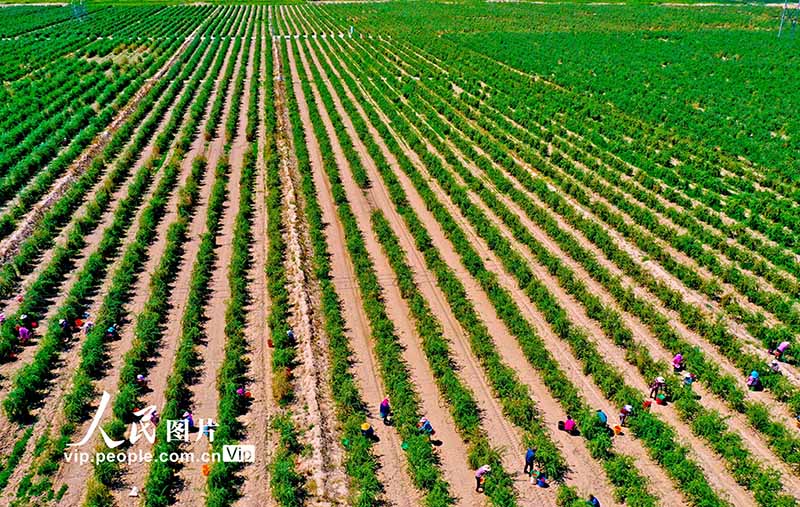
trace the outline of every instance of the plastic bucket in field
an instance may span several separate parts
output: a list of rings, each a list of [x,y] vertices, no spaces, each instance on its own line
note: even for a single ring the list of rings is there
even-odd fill
[[[613,428],[615,436],[616,435],[620,435],[622,432],[622,427],[619,425],[615,425]]]

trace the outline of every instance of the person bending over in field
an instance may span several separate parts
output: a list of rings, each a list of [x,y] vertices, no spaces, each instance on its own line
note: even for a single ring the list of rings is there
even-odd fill
[[[675,373],[676,373],[680,372],[683,367],[683,359],[682,354],[679,353],[674,356],[672,363],[673,369]]]
[[[693,383],[696,379],[696,376],[692,373],[685,371],[683,377],[683,384],[685,388],[691,389]]]
[[[435,432],[430,422],[426,417],[422,417],[419,421],[417,425],[418,430],[423,434],[428,436],[428,437],[432,436]]]
[[[576,422],[573,420],[568,413],[565,421],[558,421],[558,429],[564,431],[574,436],[578,434],[578,430]]]
[[[476,482],[476,492],[483,492],[484,490],[485,476],[491,472],[491,468],[488,464],[482,466],[477,469],[475,474]]]
[[[588,500],[587,503],[592,507],[601,507],[601,505],[599,501],[594,495],[590,495]]]
[[[620,424],[621,426],[625,426],[626,421],[629,415],[630,416],[631,415],[633,408],[631,405],[627,404],[621,408],[619,416]]]
[[[30,337],[30,332],[27,327],[23,326],[19,326],[18,333],[21,344],[26,344]]]
[[[187,411],[185,412],[184,412],[182,416],[183,420],[186,420],[188,425],[189,430],[191,431],[195,429],[195,425],[192,413]]]
[[[650,388],[650,398],[656,398],[661,391],[665,389],[665,379],[659,376],[651,383]]]
[[[761,390],[761,382],[759,374],[756,370],[753,370],[748,378],[746,382],[749,389],[752,390]]]
[[[375,433],[373,428],[369,423],[365,422],[361,425],[361,430],[362,436],[363,436],[369,439],[373,439],[375,437]]]
[[[388,397],[385,397],[380,404],[379,409],[380,418],[381,418],[384,424],[387,424],[387,421],[391,412],[390,404]]]
[[[774,355],[776,359],[780,359],[785,352],[788,348],[790,344],[788,341],[783,341],[774,349],[770,349],[769,352]]]

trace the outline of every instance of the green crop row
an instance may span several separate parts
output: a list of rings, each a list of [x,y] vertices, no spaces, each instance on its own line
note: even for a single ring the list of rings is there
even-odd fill
[[[276,152],[268,167],[267,182],[268,193],[267,202],[269,248],[266,267],[267,282],[271,305],[268,321],[270,338],[273,344],[271,367],[272,371],[272,395],[282,410],[271,422],[271,430],[278,435],[276,448],[270,467],[270,486],[273,496],[280,506],[290,507],[303,505],[306,497],[305,480],[296,470],[296,461],[302,449],[298,440],[299,436],[288,407],[294,396],[290,372],[296,361],[296,342],[288,334],[289,301],[287,288],[288,282],[285,272],[286,248],[282,215],[283,201],[282,197],[283,185],[280,175],[280,155]],[[302,165],[307,159],[301,124],[297,115],[297,107],[291,86],[285,86],[285,91],[291,118],[298,165]],[[288,69],[285,48],[281,45],[280,52],[281,63],[277,69]],[[274,116],[270,124],[275,134],[277,126]],[[267,111],[274,115],[281,114],[272,107]]]
[[[213,449],[221,453],[223,445],[231,445],[240,440],[244,434],[244,429],[238,418],[246,412],[248,407],[248,400],[235,392],[248,381],[247,338],[245,334],[248,306],[252,298],[248,286],[248,276],[252,261],[250,246],[253,241],[252,224],[254,209],[254,187],[256,179],[256,169],[258,142],[254,140],[248,147],[243,156],[239,187],[239,209],[234,222],[232,249],[233,253],[228,270],[228,275],[231,297],[227,304],[225,332],[226,337],[225,354],[217,380],[219,394],[218,413],[219,427],[215,434]],[[239,497],[235,472],[241,468],[241,464],[219,462],[212,465],[208,480],[206,506],[217,507],[232,505]],[[255,40],[254,64],[251,79],[254,83],[260,82],[261,56],[261,21],[258,15],[248,31],[246,40]],[[248,113],[258,110],[259,99],[257,85],[250,88]],[[253,26],[257,36],[252,39]],[[245,133],[238,132],[239,137]]]
[[[209,286],[216,258],[215,248],[225,199],[229,168],[228,160],[224,158],[216,165],[214,182],[208,204],[206,219],[206,231],[202,234],[198,251],[192,270],[187,301],[181,322],[181,332],[174,362],[165,393],[166,402],[161,413],[162,418],[156,429],[156,442],[152,451],[153,455],[180,451],[180,441],[167,441],[166,420],[179,420],[186,407],[190,406],[192,394],[189,387],[200,361],[195,347],[207,337],[203,326],[206,319],[205,307],[209,299]],[[175,501],[174,495],[179,481],[178,470],[181,465],[177,462],[155,460],[151,465],[144,485],[145,503],[148,507],[169,505]],[[206,161],[199,157],[194,163],[205,165]]]
[[[245,30],[244,46],[240,62],[239,72],[234,85],[233,94],[234,97],[240,97],[243,92],[246,75],[249,59],[252,36],[253,24],[247,24]],[[225,125],[225,139],[226,143],[230,143],[236,135],[239,123],[239,111],[241,107],[240,101],[234,100],[231,106],[230,114],[228,114]]]
[[[205,129],[204,135],[206,140],[212,139],[215,135],[222,115],[223,109],[227,95],[227,86],[216,95],[215,101],[209,114],[209,119]],[[243,38],[237,36],[234,40],[233,49],[221,81],[223,83],[230,83],[232,79],[236,63],[241,47]],[[240,21],[244,11],[242,11],[236,19]],[[242,28],[237,24],[237,31]]]

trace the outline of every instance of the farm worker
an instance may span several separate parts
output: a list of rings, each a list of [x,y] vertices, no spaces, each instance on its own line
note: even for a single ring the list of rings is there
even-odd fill
[[[147,384],[147,379],[144,375],[140,374],[137,374],[136,379],[136,381],[138,384],[143,386]]]
[[[543,488],[547,488],[548,487],[547,478],[545,474],[540,472],[536,478],[536,485],[539,487]]]
[[[390,406],[388,396],[381,401],[379,408],[380,418],[386,423],[387,418],[389,417],[390,411]]]
[[[86,321],[83,327],[83,331],[85,335],[88,335],[92,329],[93,329],[94,325],[91,321]]]
[[[194,423],[193,416],[189,411],[183,413],[182,418],[188,422],[188,425],[189,429],[194,429],[195,427]]]
[[[370,439],[374,437],[374,430],[370,424],[366,422],[361,425],[361,431],[362,435]]]
[[[692,384],[696,380],[696,376],[690,372],[686,371],[683,376],[683,383],[684,387],[691,388]]]
[[[758,372],[753,370],[747,380],[748,387],[752,390],[759,389],[761,384]]]
[[[21,324],[26,327],[29,323],[29,316],[26,314],[22,314],[20,317]]]
[[[27,342],[30,337],[30,332],[26,327],[22,326],[20,326],[18,331],[19,335],[20,342],[24,344]]]
[[[600,423],[604,425],[606,425],[608,420],[607,416],[603,411],[602,409],[598,409],[597,412],[597,417]]]
[[[422,417],[418,422],[417,427],[420,432],[429,436],[433,434],[434,430],[430,422],[426,417]]]
[[[593,507],[601,507],[601,505],[599,501],[594,495],[590,495],[588,501],[588,505],[589,505]]]
[[[568,413],[566,420],[562,422],[564,423],[559,422],[560,429],[573,435],[577,434],[577,428],[576,423]]]
[[[619,416],[621,426],[624,426],[627,418],[632,412],[633,408],[631,405],[627,404],[621,408]]]
[[[683,359],[682,354],[678,353],[674,357],[672,361],[673,368],[676,373],[680,371],[682,369],[683,365],[682,363]]]
[[[482,492],[484,488],[483,489],[483,484],[485,480],[485,475],[491,472],[491,468],[488,464],[482,466],[477,469],[475,474],[476,482],[476,492]]]
[[[787,341],[782,341],[773,352],[774,356],[775,354],[776,359],[779,359],[784,353],[789,346],[789,342]]]
[[[292,330],[290,328],[287,332],[287,337],[288,337],[290,341],[294,341],[294,334]]]
[[[780,367],[778,361],[774,358],[770,363],[769,365],[771,370],[775,373],[780,373]]]
[[[523,474],[533,474],[534,470],[535,450],[529,447],[526,452],[525,459],[525,464]]]
[[[656,398],[660,391],[664,388],[665,384],[665,378],[658,376],[650,386],[650,398]]]
[[[65,331],[68,329],[69,325],[67,320],[62,318],[62,319],[59,320],[59,325],[61,329]]]
[[[117,335],[117,324],[114,324],[107,329],[106,333],[108,338],[115,338]]]
[[[159,422],[160,418],[157,409],[154,409],[151,414],[150,417],[150,422],[156,426]]]
[[[237,387],[236,393],[238,396],[243,397],[245,394],[245,390],[243,387],[239,387],[238,389]]]

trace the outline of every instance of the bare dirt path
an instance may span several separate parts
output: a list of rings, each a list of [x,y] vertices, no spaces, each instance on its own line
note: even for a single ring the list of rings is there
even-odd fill
[[[389,317],[396,326],[397,335],[406,348],[404,355],[408,365],[413,384],[418,387],[422,405],[422,414],[430,420],[437,433],[437,438],[445,443],[437,451],[441,460],[445,478],[454,487],[451,492],[457,496],[460,489],[457,485],[470,484],[473,480],[473,473],[467,465],[467,451],[454,427],[454,423],[438,391],[433,375],[419,346],[419,339],[408,317],[411,312],[393,280],[394,274],[384,255],[380,245],[371,233],[370,214],[374,206],[367,202],[362,193],[350,176],[349,165],[340,145],[340,141],[316,88],[319,83],[312,83],[315,98],[329,137],[332,142],[334,154],[343,176],[342,181],[349,201],[365,240],[366,247],[374,263],[378,279],[388,281],[382,283]],[[481,501],[481,497],[476,495],[472,488],[467,488],[460,500],[466,505],[474,505]],[[312,75],[301,44],[300,56],[308,76]],[[367,157],[365,148],[357,143],[356,147],[362,159]]]
[[[361,305],[361,299],[354,269],[347,252],[343,229],[338,220],[329,185],[322,168],[322,157],[318,143],[312,130],[307,127],[306,136],[314,182],[318,192],[324,221],[328,226],[325,230],[331,257],[332,280],[343,303],[343,315],[348,325],[347,333],[352,343],[357,358],[353,367],[360,391],[365,399],[377,404],[386,392],[381,382],[370,342],[371,334],[369,323]],[[380,439],[373,447],[381,466],[378,477],[385,490],[385,498],[388,504],[394,506],[410,507],[418,504],[420,494],[411,484],[406,468],[404,453],[400,447],[401,442],[398,434],[390,428],[381,429],[377,415],[373,413],[367,416],[373,426],[378,427]],[[290,58],[290,75],[304,125],[312,125],[306,104],[306,100],[299,82],[293,77],[297,75],[294,60]]]
[[[120,371],[126,353],[130,348],[134,337],[133,332],[135,318],[143,309],[148,296],[151,275],[159,261],[159,252],[163,251],[166,241],[166,230],[176,215],[177,192],[172,192],[167,207],[167,212],[157,228],[156,239],[149,249],[142,276],[138,278],[132,290],[134,295],[126,306],[127,313],[131,318],[126,322],[121,323],[119,339],[109,344],[109,366],[106,371],[106,375],[95,384],[98,393],[105,391],[113,394],[116,390]],[[92,467],[73,463],[62,462],[55,480],[56,486],[62,481],[70,486],[64,500],[78,502],[80,498],[73,495],[83,495],[85,485]],[[201,135],[197,135],[181,165],[178,188],[188,176],[192,160],[206,149],[206,144]],[[222,76],[217,76],[205,110],[204,117],[197,130],[201,133],[207,123],[210,107],[220,90]],[[86,421],[79,426],[75,434],[84,434],[91,421]],[[231,57],[232,44],[225,56],[226,61]],[[167,159],[171,156],[172,150],[167,155]],[[132,236],[127,239],[132,240]]]

